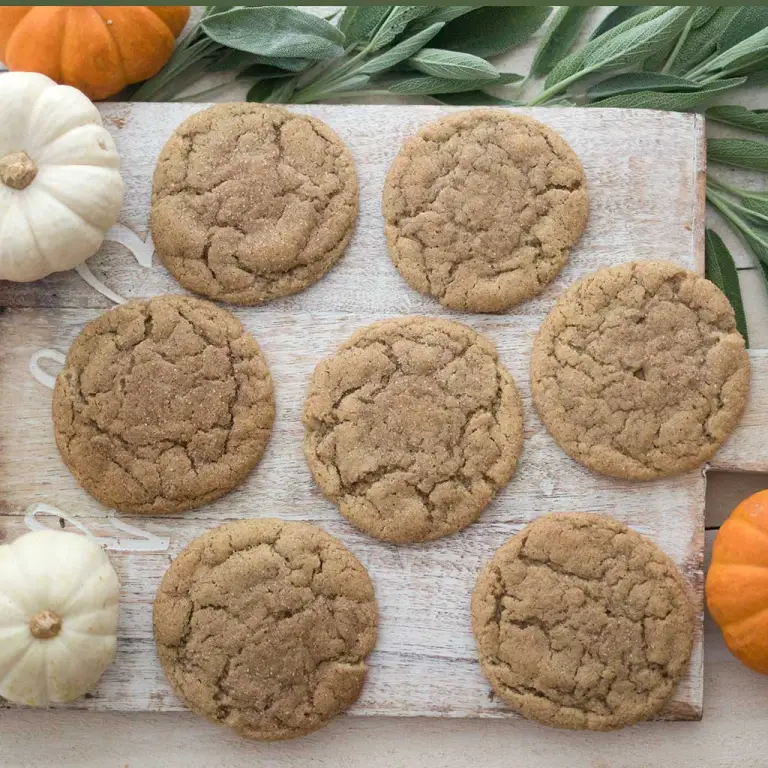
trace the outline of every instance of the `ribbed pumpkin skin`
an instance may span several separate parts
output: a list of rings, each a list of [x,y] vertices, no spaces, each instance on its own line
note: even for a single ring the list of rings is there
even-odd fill
[[[745,665],[761,674],[768,674],[768,489],[750,497],[737,506],[719,531],[714,542],[711,562],[706,581],[706,594],[709,611],[721,630],[729,650]]]
[[[104,99],[117,93],[127,86],[153,76],[163,67],[173,52],[175,40],[189,18],[189,6],[0,6],[0,58],[10,70],[39,72],[61,83],[76,87],[93,100]]]

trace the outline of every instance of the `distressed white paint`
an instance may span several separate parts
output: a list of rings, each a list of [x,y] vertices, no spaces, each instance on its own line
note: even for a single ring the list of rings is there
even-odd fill
[[[208,507],[178,517],[131,519],[131,523],[170,540],[169,554],[117,553],[111,555],[124,585],[118,658],[90,698],[74,703],[76,707],[105,710],[166,710],[179,708],[155,659],[151,635],[151,600],[169,560],[192,538],[227,519],[265,515],[312,520],[339,537],[362,559],[374,581],[381,612],[381,631],[365,690],[351,714],[502,716],[509,713],[492,698],[479,670],[468,620],[469,597],[479,567],[505,539],[530,520],[552,511],[582,510],[609,513],[655,539],[681,567],[701,608],[704,478],[697,470],[669,480],[638,484],[596,476],[568,459],[547,436],[531,405],[527,366],[533,335],[556,296],[576,278],[599,267],[638,258],[669,258],[695,269],[702,269],[703,186],[703,126],[699,116],[620,110],[525,110],[560,132],[583,160],[592,201],[589,227],[560,278],[539,297],[505,316],[458,315],[407,288],[387,257],[379,210],[384,173],[402,140],[424,122],[453,110],[441,107],[316,107],[296,108],[328,121],[353,150],[361,183],[361,217],[348,253],[326,278],[303,293],[260,307],[234,310],[261,343],[276,382],[278,417],[265,458],[241,488]],[[474,525],[456,536],[426,545],[398,547],[378,543],[354,530],[315,488],[301,452],[300,410],[313,366],[359,327],[382,317],[405,313],[431,314],[456,318],[491,336],[523,394],[526,447],[516,476]],[[50,416],[50,392],[28,374],[29,359],[42,347],[65,351],[81,328],[109,303],[71,272],[31,284],[0,284],[0,304],[10,307],[0,318],[0,533],[12,538],[24,530],[23,512],[31,502],[53,503],[86,524],[96,535],[109,533],[107,512],[81,490],[61,462],[54,444]],[[109,104],[100,108],[121,152],[128,194],[120,222],[145,239],[151,174],[157,154],[174,127],[201,105]],[[89,263],[108,286],[127,298],[182,290],[158,263],[151,269],[142,268],[121,246],[108,243]],[[663,716],[674,719],[698,718],[702,705],[702,659],[700,624],[691,669]]]

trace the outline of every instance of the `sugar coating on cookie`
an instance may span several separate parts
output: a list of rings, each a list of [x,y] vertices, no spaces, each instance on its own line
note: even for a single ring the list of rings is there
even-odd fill
[[[378,612],[371,581],[364,567],[337,539],[311,524],[270,519],[248,519],[225,524],[193,540],[174,560],[162,580],[154,604],[154,634],[159,659],[174,691],[192,711],[229,726],[246,738],[271,741],[303,735],[322,727],[359,697],[367,672],[366,657],[375,646]]]
[[[278,107],[255,104],[221,104],[195,114],[182,123],[161,151],[153,179],[151,222],[153,241],[161,261],[184,287],[210,298],[237,304],[251,305],[298,292],[320,279],[343,254],[351,236],[358,211],[358,186],[351,153],[329,126],[312,116],[295,114]]]
[[[597,472],[621,478],[648,479],[691,469],[710,459],[735,426],[746,402],[751,368],[743,339],[736,329],[734,312],[726,297],[713,283],[670,262],[650,261],[631,263],[603,269],[577,282],[561,297],[543,323],[535,341],[531,361],[532,397],[542,420],[555,441],[574,459]]]
[[[575,729],[610,730],[650,718],[662,708],[685,673],[692,648],[695,613],[676,565],[652,542],[611,518],[589,514],[552,514],[533,522],[501,547],[480,574],[471,601],[471,621],[483,672],[499,698],[523,714],[550,726]]]
[[[240,484],[263,455],[275,417],[272,381],[258,344],[231,313],[196,298],[171,295],[129,302],[105,313],[85,327],[74,341],[56,381],[53,397],[54,434],[61,456],[83,488],[107,506],[133,514],[161,514],[181,512],[215,500]]]
[[[305,452],[312,474],[322,490],[358,528],[376,538],[397,543],[423,541],[449,535],[474,522],[496,493],[512,477],[522,448],[522,404],[513,379],[499,362],[492,342],[465,325],[451,321],[420,317],[402,317],[378,322],[357,332],[330,358],[320,363],[314,372],[304,410]]]
[[[587,224],[588,202],[584,172],[576,155],[559,135],[538,121],[502,110],[471,110],[452,114],[426,126],[403,144],[389,171],[384,188],[383,209],[390,254],[399,271],[416,291],[436,297],[448,308],[477,312],[501,312],[536,295],[558,274]]]

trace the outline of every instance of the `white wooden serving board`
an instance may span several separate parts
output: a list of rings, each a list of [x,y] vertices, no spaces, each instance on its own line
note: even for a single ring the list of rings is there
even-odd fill
[[[629,110],[523,109],[562,134],[583,161],[592,204],[588,228],[561,275],[542,295],[502,316],[451,313],[407,287],[387,256],[380,206],[383,179],[402,141],[424,123],[455,110],[451,107],[389,106],[300,106],[294,109],[326,120],[352,149],[359,175],[361,207],[357,230],[345,257],[323,280],[302,293],[259,307],[233,310],[261,344],[275,380],[278,418],[265,457],[243,486],[210,506],[175,517],[135,518],[129,522],[171,540],[167,553],[109,553],[123,584],[118,659],[93,692],[70,706],[104,710],[172,710],[182,708],[166,681],[155,656],[151,628],[152,600],[169,560],[195,536],[229,519],[260,516],[313,521],[341,539],[364,562],[373,580],[380,609],[380,633],[364,692],[351,715],[505,716],[512,714],[493,697],[480,671],[469,625],[470,594],[479,568],[507,538],[531,520],[553,511],[590,511],[610,514],[654,539],[680,566],[697,600],[699,615],[690,669],[662,716],[667,719],[699,719],[703,701],[701,624],[705,478],[702,470],[648,484],[619,481],[592,474],[565,456],[546,433],[531,404],[527,363],[534,334],[556,297],[577,278],[600,267],[636,259],[663,258],[703,271],[704,155],[703,120],[700,116]],[[382,544],[357,532],[316,489],[302,455],[300,411],[313,367],[357,328],[379,319],[408,312],[453,317],[491,336],[524,399],[525,447],[516,476],[473,526],[458,535],[425,545],[397,546]],[[70,271],[29,285],[0,282],[0,539],[10,539],[25,532],[24,510],[35,501],[54,504],[101,535],[114,536],[108,511],[82,491],[64,466],[55,447],[50,414],[50,391],[33,379],[28,370],[30,357],[43,347],[65,352],[80,329],[111,303]],[[106,104],[100,110],[122,156],[127,195],[120,221],[142,238],[146,237],[152,170],[161,147],[177,125],[204,104]],[[142,268],[124,247],[108,242],[89,264],[108,286],[128,299],[182,290],[157,260],[151,269]],[[768,462],[760,416],[768,407],[768,393],[755,386],[749,412],[717,461],[724,469],[766,469]],[[768,353],[753,353],[755,380],[768,377]]]

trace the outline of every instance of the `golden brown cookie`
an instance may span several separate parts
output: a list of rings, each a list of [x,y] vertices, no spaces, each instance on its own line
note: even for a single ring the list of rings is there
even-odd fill
[[[499,698],[523,714],[551,726],[574,729],[609,730],[650,718],[664,706],[687,669],[693,641],[695,613],[676,565],[652,542],[611,518],[590,514],[552,514],[535,521],[505,543],[480,574],[471,601],[471,620],[483,672]]]
[[[571,457],[597,472],[621,478],[647,479],[686,471],[711,458],[736,424],[747,400],[750,366],[743,339],[736,329],[733,311],[726,297],[713,283],[670,262],[650,261],[631,263],[603,269],[577,282],[561,297],[544,322],[536,338],[531,359],[532,392],[535,405],[551,436]]]
[[[542,123],[504,110],[470,110],[451,114],[425,127],[404,143],[389,171],[384,188],[383,205],[390,254],[399,271],[416,291],[437,297],[448,308],[478,312],[501,312],[537,294],[557,275],[587,224],[588,203],[584,173],[578,158],[562,138]]]
[[[366,657],[374,647],[377,629],[377,607],[370,578],[362,565],[339,541],[314,525],[270,519],[249,519],[225,524],[196,538],[173,560],[160,585],[154,605],[154,634],[160,662],[176,694],[192,711],[229,726],[246,738],[270,741],[300,736],[320,728],[358,699],[367,673]]]
[[[209,503],[239,485],[263,455],[275,416],[272,381],[258,345],[231,313],[196,298],[171,295],[129,302],[107,312],[86,326],[72,344],[53,391],[53,417],[56,442],[64,461],[85,490],[106,505],[130,514],[173,514]]]
[[[181,124],[162,151],[154,174],[151,213],[152,236],[159,258],[184,287],[216,300],[251,305],[300,291],[320,279],[343,254],[352,234],[358,210],[358,186],[351,152],[325,123],[311,116],[295,114],[279,107],[243,103],[217,105],[191,116]]]
[[[325,495],[339,506],[342,513],[361,530],[381,540],[404,543],[428,540],[454,533],[475,521],[497,491],[512,478],[522,447],[522,403],[511,375],[499,364],[495,348],[488,339],[461,323],[424,317],[401,317],[378,322],[357,332],[331,357],[316,367],[304,409],[305,452],[312,474]]]

